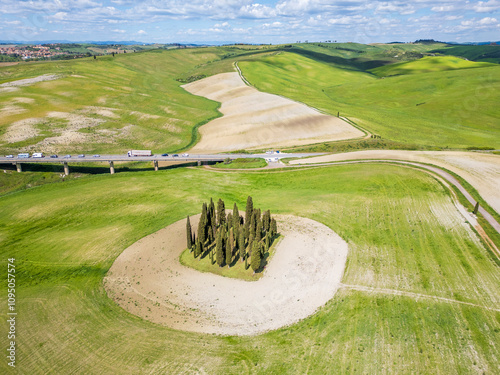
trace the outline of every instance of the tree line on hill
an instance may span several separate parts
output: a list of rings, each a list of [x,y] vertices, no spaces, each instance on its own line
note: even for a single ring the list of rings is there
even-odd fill
[[[187,239],[187,246],[196,258],[208,255],[212,264],[217,263],[221,268],[225,265],[231,267],[238,258],[245,263],[245,269],[251,267],[254,273],[261,268],[261,264],[278,233],[276,220],[271,215],[270,210],[264,211],[254,208],[252,197],[248,196],[246,206],[245,217],[241,216],[235,202],[232,213],[226,215],[225,202],[219,198],[216,209],[212,197],[209,204],[203,203],[201,216],[199,222],[196,235],[192,231],[189,215],[187,218],[186,227]]]

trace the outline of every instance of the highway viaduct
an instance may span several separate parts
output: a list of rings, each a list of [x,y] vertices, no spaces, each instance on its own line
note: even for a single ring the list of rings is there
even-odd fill
[[[0,157],[0,164],[11,164],[16,166],[17,172],[23,172],[22,164],[36,164],[40,163],[53,164],[62,164],[65,175],[69,175],[70,171],[69,163],[75,164],[94,163],[108,163],[111,175],[115,173],[114,162],[129,162],[133,161],[152,162],[155,171],[159,170],[159,162],[174,162],[197,163],[197,165],[201,165],[205,163],[212,163],[221,162],[228,158],[232,160],[240,158],[259,158],[270,159],[276,161],[282,158],[300,158],[310,156],[317,156],[322,154],[316,153],[277,153],[267,154],[203,154],[172,156],[174,155],[164,156],[157,155],[129,157],[125,155],[74,156],[54,158],[50,157],[36,158],[32,157],[26,158],[12,157],[14,158]]]

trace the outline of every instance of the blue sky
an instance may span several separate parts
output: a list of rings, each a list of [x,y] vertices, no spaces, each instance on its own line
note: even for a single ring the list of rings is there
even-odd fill
[[[30,1],[0,0],[0,40],[30,41],[35,40],[68,40],[73,41],[96,40],[133,40],[150,43],[227,41],[255,43],[283,43],[301,41],[317,41],[334,40],[345,42],[350,41],[363,43],[401,41],[430,38],[438,40],[459,42],[474,41],[496,41],[500,39],[500,0],[475,1],[415,0],[411,2],[364,0],[280,0],[276,1],[264,0],[136,0],[34,0]]]

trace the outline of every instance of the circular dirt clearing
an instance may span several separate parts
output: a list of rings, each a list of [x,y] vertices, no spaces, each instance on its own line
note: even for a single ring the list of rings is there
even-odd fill
[[[273,215],[278,222],[279,231],[283,237],[277,246],[276,251],[260,280],[252,282],[228,278],[208,273],[203,273],[181,265],[178,258],[185,247],[186,238],[185,219],[171,225],[138,241],[128,248],[116,259],[104,281],[108,295],[127,311],[150,321],[181,330],[228,335],[253,335],[292,324],[312,314],[334,296],[343,275],[348,249],[347,243],[328,227],[313,220],[294,216]],[[193,228],[197,227],[199,216],[191,218]]]

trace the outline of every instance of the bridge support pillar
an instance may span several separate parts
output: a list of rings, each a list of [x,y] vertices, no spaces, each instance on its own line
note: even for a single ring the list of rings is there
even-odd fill
[[[22,172],[22,168],[21,163],[15,163],[17,171],[17,172],[21,173],[19,172]]]
[[[154,169],[156,171],[158,171],[159,167],[158,169],[158,161],[153,161]]]
[[[69,167],[67,162],[65,162],[63,163],[64,171],[64,175],[67,175],[65,176],[69,175]]]
[[[198,160],[197,162],[197,166],[201,166],[202,164],[201,160]]]
[[[114,166],[114,162],[113,161],[109,161],[110,170],[110,174],[114,174],[115,172]]]

